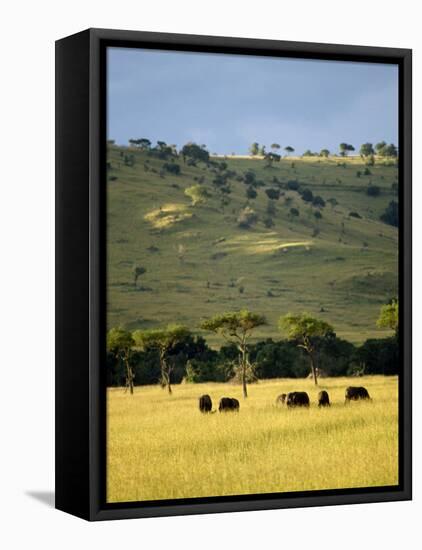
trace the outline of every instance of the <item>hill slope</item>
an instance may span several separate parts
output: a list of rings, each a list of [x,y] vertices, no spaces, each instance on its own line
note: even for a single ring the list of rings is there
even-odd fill
[[[181,175],[173,175],[162,169],[164,161],[142,152],[110,145],[107,183],[108,223],[108,328],[120,325],[129,329],[153,327],[176,322],[196,328],[203,317],[244,307],[266,315],[270,324],[257,333],[257,337],[279,337],[277,322],[279,316],[288,312],[308,311],[322,317],[333,324],[338,335],[358,343],[369,337],[387,335],[375,326],[381,304],[397,294],[398,230],[379,221],[379,216],[395,196],[391,186],[397,179],[397,168],[390,163],[378,163],[370,169],[371,175],[357,177],[356,173],[365,169],[362,159],[314,158],[283,159],[269,168],[264,160],[226,158],[227,170],[237,172],[228,182],[231,188],[228,205],[223,206],[213,180],[221,170],[201,164],[189,167],[181,158],[174,161],[180,165]],[[323,218],[315,218],[316,208],[305,202],[297,191],[287,190],[287,181],[299,181],[300,190],[308,189],[325,200],[335,199],[319,210]],[[184,190],[200,180],[210,196],[205,203],[194,206]],[[248,201],[245,194],[248,185],[237,179],[250,169],[261,183],[256,189],[258,196]],[[248,202],[259,220],[248,229],[238,227],[238,215]],[[272,216],[268,215],[267,188],[281,188],[281,198],[272,201]],[[139,278],[138,288],[133,287],[133,265],[145,266],[147,272]],[[367,196],[366,189],[369,183],[380,187],[381,193],[375,197]],[[123,155],[131,153],[134,158],[134,166],[125,166]],[[271,228],[264,223],[269,217],[274,221]],[[349,217],[350,212],[357,212],[361,218]],[[298,209],[299,216],[292,215],[291,209]]]

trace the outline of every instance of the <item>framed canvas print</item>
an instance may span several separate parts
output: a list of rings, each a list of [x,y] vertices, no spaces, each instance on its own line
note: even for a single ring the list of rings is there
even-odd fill
[[[56,505],[58,509],[92,520],[403,500],[411,499],[411,50],[91,29],[56,42],[56,304]]]

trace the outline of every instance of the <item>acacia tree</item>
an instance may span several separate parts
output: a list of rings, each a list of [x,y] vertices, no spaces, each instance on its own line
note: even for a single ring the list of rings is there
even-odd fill
[[[286,330],[288,339],[296,342],[298,347],[304,349],[309,356],[310,359],[311,371],[316,386],[318,383],[318,373],[317,360],[318,344],[322,338],[326,337],[333,332],[333,328],[329,323],[305,313],[295,315],[290,313],[279,319],[279,329]]]
[[[289,155],[289,154],[294,152],[294,148],[290,146],[286,146],[284,149],[288,155]]]
[[[135,344],[143,350],[154,349],[158,350],[160,363],[161,377],[160,382],[163,388],[167,387],[169,394],[172,394],[171,381],[171,375],[174,368],[173,362],[169,359],[169,355],[176,345],[186,340],[192,334],[187,327],[180,325],[169,325],[165,328],[145,330],[138,330],[133,333]]]
[[[369,157],[374,155],[375,153],[372,143],[366,142],[368,143],[364,143],[361,145],[359,153],[360,153],[361,157]]]
[[[202,329],[211,331],[219,335],[227,342],[236,346],[239,352],[239,368],[243,391],[244,398],[247,398],[247,375],[252,369],[248,356],[248,342],[254,329],[267,323],[264,316],[253,313],[247,310],[236,311],[214,316],[202,322],[200,326]]]
[[[347,153],[355,151],[355,149],[353,145],[342,142],[344,143],[340,143],[339,147],[341,156],[347,156]]]
[[[389,303],[381,306],[380,313],[379,317],[377,321],[377,326],[380,328],[386,328],[392,330],[394,330],[397,335],[398,331],[399,315],[398,311],[399,307],[398,302],[395,298]]]
[[[275,143],[271,144],[271,148],[274,152],[275,151],[280,149],[280,145],[278,143]]]
[[[107,335],[107,350],[115,355],[115,357],[122,361],[125,366],[126,377],[125,392],[128,388],[131,394],[133,394],[134,386],[134,380],[135,376],[133,368],[131,364],[131,357],[132,349],[135,343],[131,333],[120,328],[111,328]]]

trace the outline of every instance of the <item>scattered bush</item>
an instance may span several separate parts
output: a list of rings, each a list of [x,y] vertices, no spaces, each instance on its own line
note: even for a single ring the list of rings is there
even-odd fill
[[[290,190],[294,191],[298,191],[300,186],[298,181],[296,180],[289,180],[287,183],[287,188]]]
[[[280,191],[279,189],[269,188],[270,189],[266,189],[265,192],[270,200],[278,200],[280,196]]]
[[[322,197],[317,195],[317,196],[314,197],[312,202],[313,206],[320,208],[324,208],[326,204],[324,199]]]
[[[391,225],[395,227],[398,227],[399,223],[399,219],[398,204],[396,201],[391,201],[388,206],[384,212],[380,217],[381,221],[382,221],[387,224]]]
[[[374,185],[368,185],[366,192],[368,196],[375,197],[380,195],[380,189],[378,186]]]
[[[169,163],[168,164],[167,162],[163,164],[162,168],[166,171],[172,174],[176,175],[180,175],[181,171],[179,164],[171,162]]]
[[[312,202],[314,197],[312,191],[308,189],[304,189],[301,193],[301,197],[303,201],[308,202]]]
[[[246,197],[249,199],[255,199],[257,196],[257,191],[251,186],[247,188],[246,193]]]
[[[353,211],[349,213],[349,217],[351,217],[355,218],[360,219],[362,218],[358,212]]]

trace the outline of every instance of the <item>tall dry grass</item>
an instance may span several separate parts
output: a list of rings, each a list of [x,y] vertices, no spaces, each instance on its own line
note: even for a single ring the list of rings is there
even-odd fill
[[[250,387],[250,395],[245,401],[241,396],[241,387],[215,383],[176,386],[171,397],[158,386],[136,387],[133,397],[118,388],[108,390],[107,446],[107,501],[112,502],[133,501],[342,488],[394,485],[398,484],[398,377],[371,376],[357,379],[335,378],[321,380],[317,389],[310,380],[280,379],[260,382]],[[221,396],[231,396],[240,399],[240,413],[202,415],[198,409],[198,397],[205,393],[211,394],[215,409]],[[311,397],[310,410],[289,410],[275,406],[275,398],[279,393],[304,389]],[[369,403],[354,403],[344,406],[344,390],[350,384],[366,386],[373,400]],[[319,410],[315,404],[319,389],[328,389],[332,403],[331,409]]]

